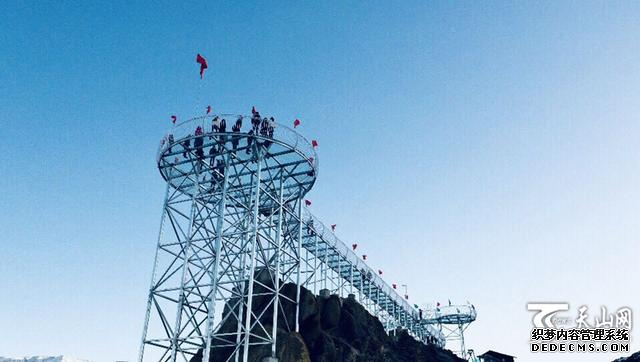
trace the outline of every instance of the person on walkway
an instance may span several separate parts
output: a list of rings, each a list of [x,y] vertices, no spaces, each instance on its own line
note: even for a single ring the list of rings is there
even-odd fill
[[[223,157],[222,157],[217,161],[216,166],[214,173],[214,177],[217,183],[221,183],[224,179],[225,167],[225,162]]]
[[[254,130],[254,134],[257,134],[259,126],[260,126],[261,118],[259,112],[253,112],[251,120],[252,128]]]
[[[217,164],[217,159],[215,156],[210,159],[210,166],[211,180],[210,191],[213,192],[217,183],[218,177],[216,172],[217,168],[216,166]],[[210,149],[210,155],[212,154]]]
[[[216,157],[220,154],[218,153],[217,144],[216,146],[215,144],[211,146],[209,152],[209,165],[212,170],[215,168],[215,163]]]
[[[266,137],[269,139],[264,142],[264,147],[268,150],[272,144],[273,142],[270,140],[273,139],[275,128],[275,121],[273,117],[271,117],[269,122],[268,123],[266,133]]]
[[[226,119],[223,118],[220,122],[219,131],[222,133],[226,132]]]
[[[232,128],[232,132],[236,133],[240,133],[241,132],[242,122],[243,117],[239,116]],[[238,135],[233,135],[231,139],[232,146],[234,155],[238,147],[240,136]]]
[[[255,132],[253,127],[247,134],[248,135],[247,139],[247,143],[246,154],[248,155],[252,153],[252,148]]]
[[[174,142],[174,139],[173,134],[169,134],[167,144],[169,154],[170,153],[172,152],[172,146]]]
[[[183,147],[183,154],[182,154],[185,159],[188,157],[188,152],[189,154],[191,150],[190,147],[190,136],[191,136],[190,134],[186,136],[186,138],[181,144]]]
[[[195,136],[194,143],[195,153],[199,160],[203,160],[204,158],[203,145],[203,132],[202,127],[198,126],[195,131]]]
[[[269,120],[265,117],[262,122],[260,128],[260,135],[264,137],[267,137],[268,134]]]
[[[221,133],[225,133],[226,131],[226,119],[223,118],[220,122],[219,132]],[[226,136],[224,135],[220,135],[220,140],[223,144],[222,146],[224,146],[225,141],[226,143]]]
[[[212,131],[213,133],[217,133],[220,132],[220,128],[221,122],[218,116],[216,116],[213,118],[212,125]],[[210,138],[211,140],[211,137]]]
[[[314,228],[314,223],[313,219],[310,219],[307,226],[307,235],[311,236],[315,235]]]

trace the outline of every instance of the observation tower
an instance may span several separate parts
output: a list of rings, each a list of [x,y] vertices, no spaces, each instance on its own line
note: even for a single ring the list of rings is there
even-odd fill
[[[268,345],[275,359],[278,327],[292,331],[298,329],[297,318],[290,326],[277,322],[284,304],[297,306],[300,295],[301,275],[302,199],[315,183],[318,169],[318,160],[312,144],[292,129],[276,124],[271,136],[259,132],[247,133],[251,117],[244,117],[244,131],[219,133],[212,131],[213,115],[191,119],[175,126],[161,144],[157,157],[158,168],[167,185],[151,285],[149,293],[139,360],[172,361],[189,361],[200,352],[203,361],[208,361],[211,351],[219,348],[234,361],[247,361],[250,347]],[[240,115],[221,114],[216,116],[235,122]],[[286,282],[297,286],[295,291],[282,292]],[[252,305],[260,298],[260,305]],[[268,318],[271,325],[264,323]]]
[[[464,332],[472,322],[476,321],[477,313],[475,306],[469,304],[464,305],[456,305],[440,306],[436,308],[430,308],[426,310],[424,322],[430,325],[437,325],[448,343],[450,342],[454,343],[459,342],[461,347],[456,352],[462,359],[467,359],[467,354],[464,337]]]
[[[355,248],[341,240],[303,205],[305,196],[315,183],[318,172],[318,160],[313,144],[290,128],[273,123],[266,132],[246,124],[252,117],[243,117],[244,128],[237,132],[220,132],[212,128],[215,119],[226,119],[229,124],[236,122],[241,115],[221,114],[191,119],[175,126],[162,142],[157,157],[158,168],[167,185],[152,277],[148,298],[139,361],[208,361],[211,355],[217,360],[240,361],[256,360],[277,361],[279,332],[299,332],[301,286],[323,297],[334,294],[342,298],[355,298],[370,313],[378,318],[389,333],[402,328],[419,341],[444,347],[445,337],[441,329],[429,322],[355,252]]]

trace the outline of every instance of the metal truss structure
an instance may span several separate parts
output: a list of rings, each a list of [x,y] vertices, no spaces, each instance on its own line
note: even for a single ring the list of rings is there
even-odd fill
[[[298,331],[299,298],[301,285],[315,292],[324,289],[341,296],[352,294],[391,331],[400,326],[423,342],[444,345],[444,336],[437,328],[425,322],[410,305],[303,206],[304,196],[315,183],[318,170],[318,160],[314,149],[308,141],[291,129],[278,124],[271,135],[256,131],[248,133],[212,132],[212,116],[191,119],[173,128],[161,144],[157,158],[159,170],[167,186],[145,319],[139,360],[190,361],[194,356],[208,362],[211,353],[222,355],[228,360],[247,361],[250,353],[258,348],[269,350],[272,359],[276,358],[277,330]],[[296,319],[285,317],[291,307],[295,311]],[[235,121],[238,115],[217,115]]]
[[[435,308],[430,308],[425,311],[425,317],[424,322],[431,325],[437,325],[441,332],[442,332],[447,343],[455,344],[459,343],[459,348],[455,351],[462,359],[467,359],[467,352],[464,337],[464,332],[472,322],[476,320],[477,312],[474,305],[467,304],[465,305],[454,305],[442,306]]]
[[[444,335],[433,326],[424,322],[420,315],[419,311],[414,308],[390,286],[349,247],[343,242],[319,220],[304,208],[301,219],[306,223],[302,239],[304,251],[305,249],[303,272],[305,276],[302,283],[316,294],[323,289],[343,297],[352,294],[370,313],[378,318],[389,333],[399,327],[405,329],[415,338],[426,343],[434,343],[442,347],[445,342]]]

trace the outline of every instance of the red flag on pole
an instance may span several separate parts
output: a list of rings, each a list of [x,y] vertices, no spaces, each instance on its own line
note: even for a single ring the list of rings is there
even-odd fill
[[[334,231],[334,233],[337,225],[338,224],[332,224],[331,227],[332,231]]]
[[[197,54],[196,62],[199,64],[200,64],[200,75],[201,79],[203,78],[205,70],[209,67],[205,58],[199,54]]]
[[[171,116],[172,122],[174,124],[175,124],[177,120],[177,117],[174,115]]]
[[[378,274],[381,275],[383,274],[382,270],[378,270]]]
[[[393,283],[392,285],[393,289],[397,289],[397,284]]]
[[[316,140],[312,140],[312,146],[315,147],[313,148],[318,147],[318,142]]]
[[[255,106],[252,106],[252,114],[256,114],[257,113],[256,110]]]
[[[306,200],[305,201],[306,206],[311,206],[312,203],[310,202],[312,201]]]
[[[206,109],[206,113],[208,114],[210,113],[212,109],[210,105],[208,105]]]
[[[359,244],[352,244],[352,249],[355,251],[358,245]]]
[[[301,124],[300,120],[299,119],[295,119],[293,125],[294,123],[294,128],[295,128]]]
[[[367,258],[367,255],[365,254],[363,255],[362,256],[363,260],[365,260],[366,262]]]

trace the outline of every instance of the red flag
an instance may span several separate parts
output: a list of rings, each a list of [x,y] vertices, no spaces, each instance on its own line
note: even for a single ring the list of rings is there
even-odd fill
[[[208,114],[210,113],[212,109],[210,105],[208,105],[206,109],[206,113]]]
[[[306,200],[305,201],[306,206],[311,206],[312,203],[310,202],[312,201]]]
[[[313,163],[314,162],[314,158],[313,157],[309,157],[310,164],[311,163]]]
[[[362,256],[363,260],[367,260],[367,255],[365,254]]]
[[[332,231],[336,232],[335,231],[337,225],[336,224],[332,224],[331,227]]]
[[[171,116],[172,122],[174,124],[175,124],[177,120],[177,117],[174,115]]]
[[[299,119],[295,119],[293,125],[294,123],[294,128],[295,128],[301,124],[299,123],[301,123]]]
[[[200,76],[202,80],[205,71],[208,67],[208,65],[206,59],[199,54],[197,54],[196,62],[200,64]]]
[[[397,284],[393,283],[392,285],[393,289],[397,289]]]
[[[378,274],[381,275],[383,274],[382,270],[378,270]]]
[[[313,148],[318,147],[318,142],[316,140],[312,140],[312,146],[315,147]]]
[[[352,244],[352,249],[355,251],[358,245],[359,244]]]
[[[256,111],[256,110],[255,106],[253,106],[252,109],[252,114],[258,113]]]

